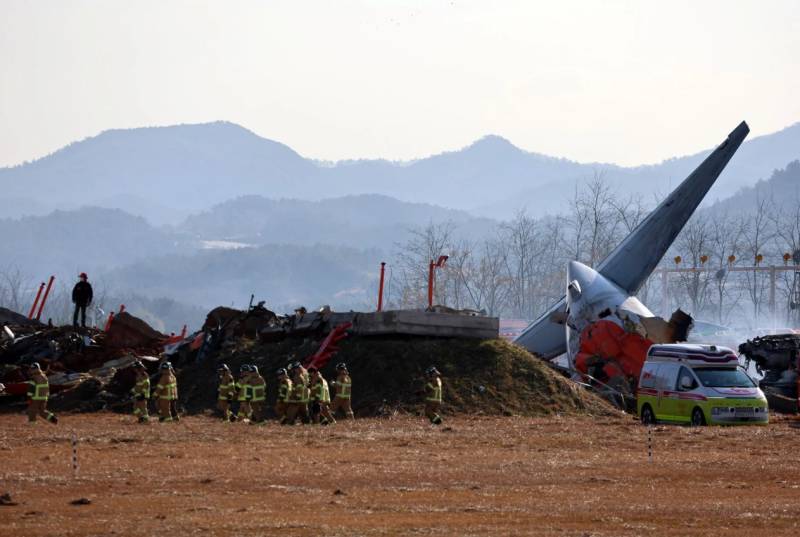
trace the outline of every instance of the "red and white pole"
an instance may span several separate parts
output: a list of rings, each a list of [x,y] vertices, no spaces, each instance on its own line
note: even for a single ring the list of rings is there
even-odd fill
[[[40,285],[34,301],[29,313],[28,318],[32,320],[40,299],[42,292],[45,288],[45,284],[43,281]]]
[[[383,298],[385,275],[385,268],[386,262],[381,262],[380,274],[379,287],[378,300],[377,307],[377,311],[380,312],[382,311],[383,303]]]
[[[36,316],[36,321],[40,320],[42,312],[50,292],[55,278],[55,276],[51,276],[49,280],[46,288],[45,293],[39,306],[39,309]]]

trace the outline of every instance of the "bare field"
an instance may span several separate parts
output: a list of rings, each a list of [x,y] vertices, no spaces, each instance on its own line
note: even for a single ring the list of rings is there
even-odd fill
[[[62,415],[59,426],[25,424],[23,415],[0,415],[0,493],[9,492],[16,506],[0,506],[0,536],[123,535],[230,535],[333,536],[356,535],[742,535],[797,535],[800,531],[800,429],[791,429],[786,421],[759,428],[712,428],[658,427],[653,430],[654,461],[647,462],[647,430],[631,419],[603,418],[450,418],[444,428],[431,428],[421,418],[369,419],[327,427],[227,424],[201,416],[187,418],[176,424],[134,425],[132,417],[113,414]],[[72,474],[70,437],[73,430],[79,438],[79,476]],[[80,497],[90,499],[90,505],[70,505]]]

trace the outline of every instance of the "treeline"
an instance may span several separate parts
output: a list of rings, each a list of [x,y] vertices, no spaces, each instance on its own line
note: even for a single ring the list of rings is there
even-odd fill
[[[619,195],[598,174],[584,188],[575,191],[568,213],[553,217],[538,217],[522,211],[511,220],[497,225],[486,238],[476,240],[460,237],[454,224],[430,224],[415,231],[411,239],[398,246],[391,267],[387,302],[396,307],[419,307],[426,303],[428,262],[443,253],[450,256],[445,267],[436,272],[435,302],[455,308],[482,310],[491,315],[534,320],[564,294],[566,262],[574,259],[594,267],[647,216],[660,200]],[[640,290],[639,297],[655,314],[667,315],[680,306],[696,318],[721,324],[753,328],[800,325],[794,303],[795,272],[791,270],[775,272],[774,312],[770,302],[772,287],[770,271],[732,271],[731,267],[784,266],[784,253],[800,255],[800,194],[788,195],[784,188],[779,196],[771,196],[765,187],[754,191],[755,198],[738,212],[725,203],[702,209],[695,214],[660,264],[660,269],[697,268],[696,272],[669,273],[666,282],[658,270]],[[786,183],[786,173],[796,176],[794,184],[800,186],[800,164],[794,162],[785,170],[775,171],[775,177]]]

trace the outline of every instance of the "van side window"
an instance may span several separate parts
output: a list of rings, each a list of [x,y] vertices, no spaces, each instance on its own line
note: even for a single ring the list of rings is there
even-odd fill
[[[698,385],[692,373],[685,367],[681,367],[680,371],[678,375],[677,383],[676,388],[677,391],[690,391],[696,389]]]
[[[655,388],[657,375],[658,367],[657,365],[645,365],[642,374],[640,383],[640,387],[647,388]]]

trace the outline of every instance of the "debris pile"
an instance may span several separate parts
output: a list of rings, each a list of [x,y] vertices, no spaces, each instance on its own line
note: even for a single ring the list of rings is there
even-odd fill
[[[108,403],[117,402],[130,388],[126,379],[133,380],[129,366],[138,360],[149,365],[155,371],[166,336],[154,330],[141,320],[126,313],[116,316],[106,332],[91,328],[77,330],[70,326],[54,327],[34,321],[4,323],[0,340],[0,383],[4,383],[6,395],[17,396],[12,402],[20,403],[27,392],[25,367],[35,362],[46,372],[51,390],[53,407],[62,409],[95,410],[107,408]]]
[[[8,325],[14,336],[0,344],[1,382],[11,386],[19,406],[24,402],[23,365],[38,361],[47,373],[52,387],[51,407],[62,410],[93,411],[107,409],[126,412],[131,410],[130,390],[134,382],[133,361],[141,360],[155,381],[160,360],[170,360],[177,371],[181,410],[192,413],[213,411],[217,402],[217,365],[225,363],[236,373],[242,364],[256,364],[267,380],[267,407],[272,408],[278,390],[274,371],[294,361],[317,365],[328,379],[334,377],[336,362],[346,361],[353,378],[353,408],[359,416],[384,415],[419,411],[424,370],[433,363],[444,374],[445,411],[476,414],[541,415],[556,413],[605,415],[614,412],[605,402],[562,377],[525,350],[501,339],[434,337],[403,334],[371,335],[374,314],[336,313],[326,307],[311,313],[300,307],[293,315],[278,315],[259,304],[245,311],[219,307],[209,312],[203,328],[195,334],[169,337],[156,331],[140,319],[125,312],[115,317],[108,331],[84,330],[77,332],[70,327],[49,328],[43,325]],[[364,334],[359,334],[359,315],[372,324]]]
[[[759,383],[769,402],[770,408],[786,413],[798,413],[798,390],[800,383],[798,376],[798,371],[800,352],[800,334],[778,334],[758,337],[747,341],[739,346],[739,353],[747,358],[745,367],[749,367],[750,362],[754,363],[757,373],[763,376]]]

